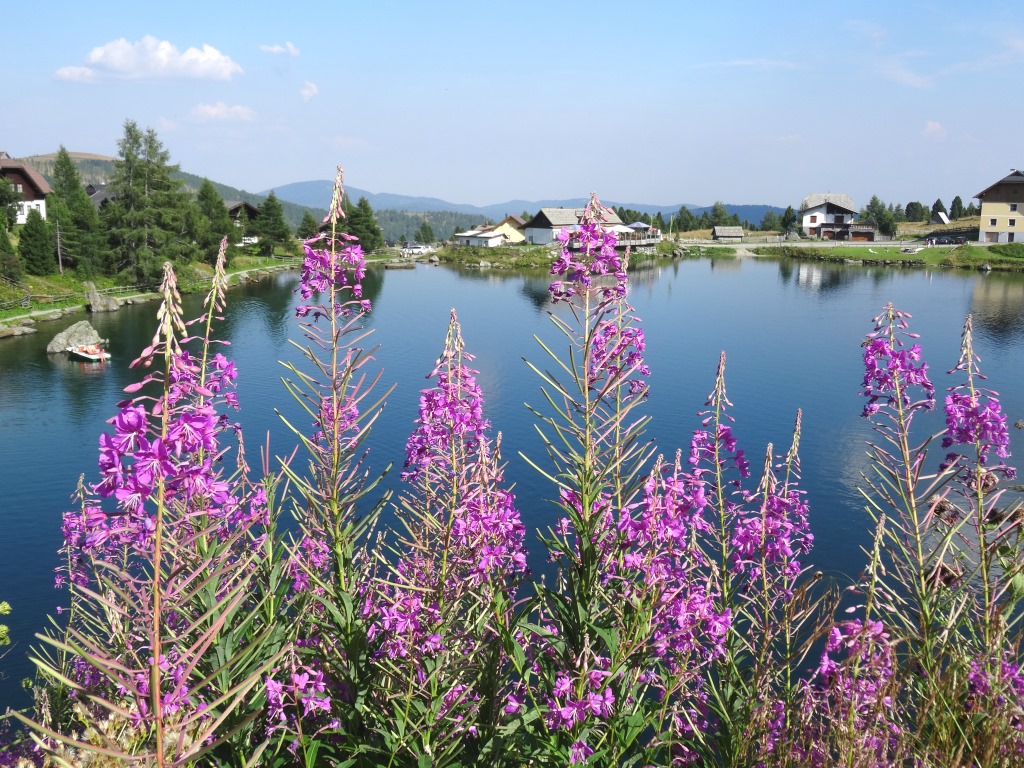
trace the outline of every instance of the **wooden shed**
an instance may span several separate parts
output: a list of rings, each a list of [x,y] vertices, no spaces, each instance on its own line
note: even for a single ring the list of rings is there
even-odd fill
[[[742,226],[715,226],[712,231],[712,239],[721,242],[741,242],[744,236],[744,232]]]

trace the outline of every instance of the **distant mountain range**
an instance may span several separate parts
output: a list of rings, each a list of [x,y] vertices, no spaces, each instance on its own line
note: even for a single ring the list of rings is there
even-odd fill
[[[518,199],[485,206],[449,202],[438,198],[371,192],[354,187],[346,187],[346,193],[353,202],[364,196],[377,215],[386,240],[410,240],[420,223],[426,221],[432,226],[438,238],[448,238],[455,231],[461,231],[488,221],[497,222],[509,215],[533,215],[542,207],[582,207],[587,202],[586,198],[527,200]],[[333,180],[317,180],[286,184],[255,193],[213,182],[222,199],[229,204],[242,201],[258,206],[271,190],[281,200],[286,220],[293,228],[297,226],[306,210],[310,209],[318,219],[323,218],[330,204],[333,186]],[[84,183],[108,181],[113,168],[113,157],[91,153],[69,152],[77,167]],[[699,206],[683,203],[671,206],[619,202],[603,200],[606,205],[652,215],[660,212],[666,221],[684,206],[698,217],[712,206]],[[741,205],[725,203],[728,213],[738,215],[740,220],[759,225],[767,211],[783,214],[784,208],[768,205]],[[34,167],[50,181],[56,153],[19,158]],[[204,177],[179,171],[176,175],[193,192],[199,189]]]
[[[411,196],[389,193],[373,193],[347,185],[346,193],[353,202],[364,196],[374,210],[393,210],[417,213],[447,211],[475,215],[482,221],[489,219],[496,222],[508,215],[534,214],[542,207],[581,207],[586,204],[588,198],[552,199],[529,201],[520,199],[484,206],[449,202],[438,198]],[[317,180],[280,185],[272,189],[279,199],[324,210],[329,206],[333,187],[332,180]],[[621,207],[651,215],[661,212],[666,220],[685,206],[698,218],[704,211],[710,212],[712,206],[699,206],[683,203],[672,206],[664,206],[636,203],[625,203],[603,200],[606,205],[615,208]],[[769,209],[780,215],[786,209],[770,205],[724,204],[730,214],[737,214],[741,220],[758,226]],[[261,194],[269,194],[269,188]]]

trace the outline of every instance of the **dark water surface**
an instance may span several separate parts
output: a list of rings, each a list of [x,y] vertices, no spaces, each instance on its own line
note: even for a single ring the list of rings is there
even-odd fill
[[[974,313],[975,345],[992,388],[999,390],[1010,424],[1024,417],[1024,276],[837,266],[746,260],[685,261],[634,275],[630,297],[645,325],[652,390],[647,409],[654,419],[649,434],[667,458],[686,445],[711,386],[720,350],[728,352],[727,385],[738,438],[756,468],[768,441],[781,453],[788,447],[796,409],[803,408],[803,486],[809,493],[816,544],[810,564],[840,578],[861,569],[868,525],[856,486],[866,465],[864,444],[871,432],[860,416],[861,342],[873,316],[889,301],[911,313],[938,389],[948,386],[945,373],[957,360],[964,316]],[[109,340],[112,362],[100,368],[44,353],[53,334],[85,316],[40,324],[38,335],[0,341],[0,596],[15,610],[6,620],[15,644],[0,662],[0,708],[27,704],[18,682],[32,672],[24,654],[64,595],[52,589],[62,517],[81,473],[96,481],[97,439],[135,375],[126,366],[153,337],[155,302],[88,319]],[[517,453],[521,451],[543,463],[544,456],[524,403],[542,406],[538,381],[523,361],[524,356],[545,367],[535,335],[563,349],[547,315],[547,276],[475,271],[464,272],[421,266],[416,269],[370,273],[369,292],[375,308],[370,320],[384,384],[397,384],[370,442],[374,466],[401,465],[425,376],[441,348],[451,306],[457,308],[468,350],[475,354],[489,419],[503,435],[503,451],[528,530],[554,522],[551,490]],[[253,466],[269,431],[273,453],[286,455],[296,442],[275,413],[275,406],[300,426],[307,420],[282,389],[280,360],[299,360],[289,339],[301,339],[293,315],[297,274],[287,273],[231,290],[223,336],[233,343],[224,353],[237,362],[241,422]],[[1010,429],[1016,461],[1024,452],[1024,431]],[[543,568],[543,556],[532,539],[531,566]],[[926,426],[940,430],[943,417],[935,412]]]

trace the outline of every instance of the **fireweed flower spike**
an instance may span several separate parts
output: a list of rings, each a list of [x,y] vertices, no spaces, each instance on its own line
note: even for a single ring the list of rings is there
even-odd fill
[[[590,289],[596,277],[610,275],[615,279],[610,288],[605,280],[600,283],[603,295],[607,298],[614,296],[623,297],[626,292],[625,258],[616,250],[617,237],[614,231],[603,226],[609,210],[593,195],[585,208],[577,229],[562,228],[557,237],[561,247],[559,255],[551,269],[551,274],[566,278],[552,282],[549,289],[554,301],[566,300],[578,292]]]
[[[863,343],[865,371],[861,395],[868,399],[861,415],[871,417],[884,407],[898,410],[905,413],[908,421],[918,407],[928,410],[934,408],[935,389],[927,374],[927,365],[922,359],[921,346],[915,342],[907,349],[906,339],[916,339],[917,335],[907,331],[910,314],[899,310],[889,304],[882,313],[874,318],[875,327]],[[923,397],[916,401],[912,399],[912,387],[918,387],[923,390]]]
[[[38,741],[61,762],[65,750],[99,751],[126,764],[132,760],[160,766],[187,763],[235,738],[245,741],[250,694],[275,656],[242,630],[231,644],[214,647],[219,632],[234,633],[250,622],[260,550],[251,546],[261,535],[250,529],[265,520],[262,504],[245,479],[240,441],[238,471],[225,470],[223,438],[239,434],[220,409],[234,406],[235,367],[221,353],[210,357],[212,318],[223,309],[223,242],[213,287],[206,301],[203,336],[188,337],[173,270],[165,265],[158,333],[132,367],[151,369],[142,379],[160,387],[154,394],[139,394],[123,403],[100,442],[100,481],[93,488],[100,500],[85,496],[81,512],[63,518],[71,611],[62,634],[42,638],[57,654],[41,653],[35,656],[40,678],[68,697],[74,710],[46,707],[39,710],[40,723],[23,720],[45,736]],[[82,723],[97,735],[79,742]],[[127,728],[134,734],[130,741],[116,735]],[[141,383],[127,387],[128,393],[140,392]],[[218,671],[231,669],[230,684]]]
[[[975,462],[978,470],[982,472],[991,452],[1001,459],[1008,458],[1010,441],[1006,417],[1002,411],[997,391],[977,386],[977,381],[985,379],[978,367],[980,359],[973,350],[972,316],[967,316],[963,331],[960,357],[957,364],[949,373],[953,375],[962,372],[966,378],[965,382],[949,388],[945,401],[946,429],[942,442],[943,449],[961,445],[973,448],[973,456],[962,456],[957,453],[950,453],[946,458],[946,466],[965,460]],[[1002,464],[992,469],[1008,479],[1015,477],[1015,469]]]
[[[396,513],[405,532],[395,548],[389,576],[380,582],[371,612],[375,617],[368,633],[377,663],[405,693],[394,697],[394,707],[428,708],[440,695],[442,707],[416,738],[448,749],[454,739],[492,732],[497,721],[511,716],[502,709],[481,707],[481,697],[512,696],[515,691],[495,673],[507,671],[508,659],[497,643],[498,633],[510,625],[517,588],[526,571],[525,532],[513,494],[504,487],[499,438],[491,443],[482,392],[470,363],[474,357],[466,351],[456,313],[452,310],[445,346],[429,378],[436,379],[436,385],[422,391],[416,427],[408,441],[402,478],[408,484]]]
[[[328,313],[345,316],[356,310],[364,313],[370,310],[369,302],[362,301],[362,280],[365,276],[366,263],[358,238],[343,231],[341,227],[345,216],[342,204],[344,196],[343,169],[338,166],[330,210],[323,223],[330,226],[329,231],[304,242],[304,258],[302,266],[299,291],[304,302],[318,294],[328,294],[334,299],[330,306],[300,305],[296,311],[299,318],[306,318],[312,311],[314,320]],[[353,307],[350,303],[342,301],[346,289],[358,303]]]

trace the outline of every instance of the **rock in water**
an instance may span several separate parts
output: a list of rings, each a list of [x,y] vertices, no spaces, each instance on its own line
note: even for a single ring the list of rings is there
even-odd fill
[[[120,302],[114,297],[101,295],[97,290],[94,283],[86,281],[84,285],[87,295],[87,308],[91,313],[117,311],[120,307]]]
[[[56,334],[47,347],[47,353],[53,354],[65,352],[68,347],[84,345],[100,344],[104,341],[88,321],[81,321]]]

